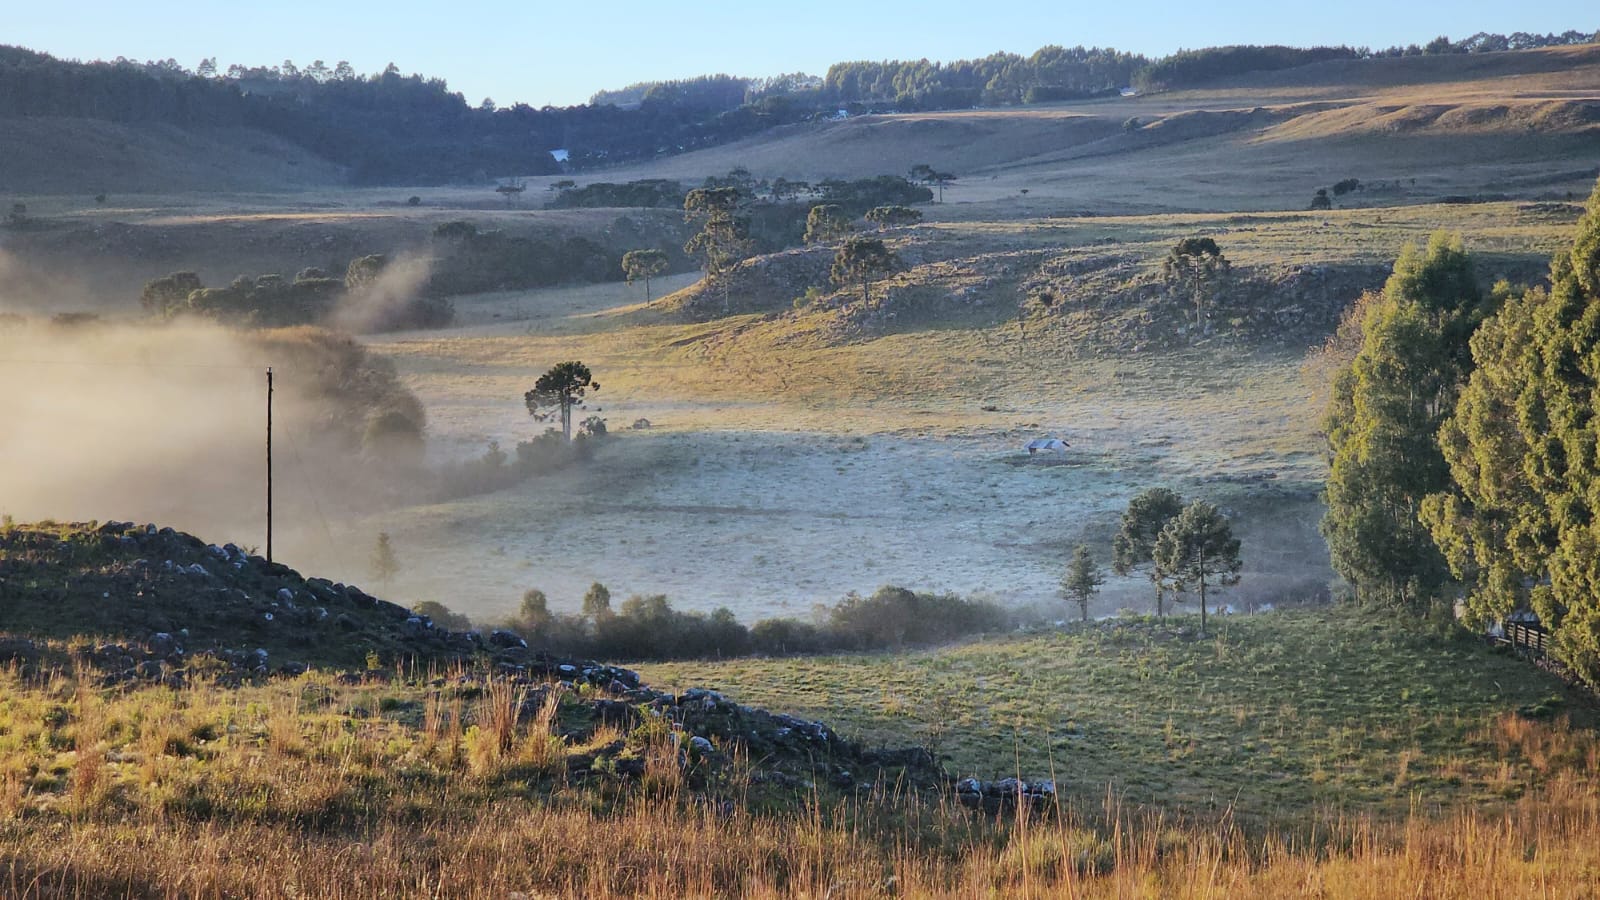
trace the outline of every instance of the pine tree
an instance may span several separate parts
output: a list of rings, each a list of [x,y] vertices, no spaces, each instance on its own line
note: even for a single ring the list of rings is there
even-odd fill
[[[1596,408],[1600,382],[1600,187],[1597,183],[1570,249],[1552,258],[1549,291],[1534,290],[1513,298],[1473,337],[1472,348],[1477,365],[1440,437],[1452,482],[1427,500],[1423,515],[1454,571],[1469,586],[1467,605],[1471,620],[1485,622],[1529,606],[1552,632],[1554,653],[1592,685],[1600,686],[1600,472],[1600,421]]]
[[[1217,587],[1238,584],[1242,562],[1240,556],[1241,542],[1232,535],[1230,522],[1214,505],[1205,501],[1195,501],[1183,509],[1181,513],[1166,524],[1155,544],[1153,557],[1156,569],[1181,592],[1196,591],[1200,602],[1202,636],[1206,629],[1208,591]]]
[[[1418,517],[1424,498],[1446,487],[1449,472],[1435,437],[1471,367],[1469,338],[1481,315],[1483,301],[1474,279],[1471,260],[1458,238],[1436,233],[1424,251],[1409,245],[1403,250],[1378,302],[1370,305],[1363,323],[1363,344],[1352,363],[1338,373],[1324,423],[1332,454],[1325,496],[1328,511],[1322,523],[1335,570],[1349,582],[1358,601],[1420,612],[1438,598],[1451,577],[1444,558]]]
[[[537,380],[534,388],[524,393],[525,405],[531,415],[541,422],[553,415],[559,415],[564,437],[570,441],[572,412],[573,408],[582,408],[587,391],[598,391],[600,386],[592,378],[592,372],[582,363],[575,360],[558,364],[550,369]]]
[[[1125,575],[1144,567],[1156,593],[1156,608],[1158,617],[1164,616],[1164,601],[1166,586],[1159,568],[1155,566],[1153,557],[1156,540],[1167,523],[1183,510],[1182,497],[1167,487],[1147,489],[1134,497],[1122,517],[1120,527],[1113,543],[1113,569],[1119,575]]]
[[[1105,579],[1086,545],[1078,543],[1066,573],[1062,580],[1062,591],[1064,598],[1076,602],[1080,608],[1082,621],[1087,622],[1090,602]]]

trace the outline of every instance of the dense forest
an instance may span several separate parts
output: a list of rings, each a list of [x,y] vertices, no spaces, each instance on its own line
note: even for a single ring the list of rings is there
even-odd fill
[[[0,116],[67,116],[187,127],[248,126],[274,133],[348,169],[357,183],[434,183],[488,180],[494,176],[552,174],[561,168],[550,151],[567,150],[569,168],[587,169],[708,146],[845,109],[851,113],[1039,103],[1097,96],[1132,86],[1142,90],[1173,90],[1243,73],[1286,68],[1332,59],[1489,52],[1586,43],[1600,35],[1570,30],[1560,34],[1477,34],[1456,42],[1443,35],[1426,44],[1375,51],[1342,47],[1299,48],[1242,46],[1184,50],[1158,61],[1108,48],[1045,46],[1028,57],[1000,52],[978,60],[845,62],[832,65],[824,78],[797,73],[758,79],[721,75],[641,84],[595,94],[589,104],[569,107],[497,106],[487,98],[474,107],[442,79],[403,74],[392,64],[379,74],[359,75],[348,63],[219,68],[214,58],[202,60],[192,71],[174,60],[72,62],[18,47],[0,46]]]
[[[720,113],[707,109],[692,92],[627,110],[607,104],[535,109],[522,103],[501,109],[487,101],[473,108],[441,79],[401,74],[393,64],[377,75],[357,76],[344,62],[331,69],[319,62],[302,69],[288,62],[279,67],[248,69],[236,66],[221,75],[209,59],[192,72],[173,61],[140,63],[124,60],[76,64],[20,48],[0,47],[0,116],[74,116],[137,124],[255,127],[277,134],[349,169],[358,183],[433,183],[486,180],[497,175],[550,174],[560,170],[549,150],[567,149],[572,166],[580,168],[686,150],[749,135],[786,120],[751,105]]]

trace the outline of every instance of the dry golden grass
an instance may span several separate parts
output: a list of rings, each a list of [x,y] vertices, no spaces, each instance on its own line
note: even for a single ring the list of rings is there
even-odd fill
[[[1296,836],[1249,834],[1223,821],[1211,826],[1112,816],[1092,824],[1074,816],[983,821],[956,809],[902,801],[888,812],[910,823],[903,831],[858,809],[855,817],[815,807],[771,816],[676,802],[663,794],[643,796],[611,814],[599,814],[543,800],[504,800],[418,821],[391,815],[361,821],[348,829],[310,830],[260,821],[210,822],[147,816],[73,823],[57,820],[0,823],[0,891],[11,897],[589,897],[983,897],[1379,898],[1584,897],[1600,862],[1600,802],[1591,783],[1564,782],[1498,816],[1465,812],[1438,821],[1417,817],[1395,826],[1359,819],[1328,819]]]
[[[1510,771],[1536,770],[1539,787],[1494,809],[1465,806],[1391,816],[1307,810],[1291,823],[1266,828],[1222,810],[1195,815],[1149,806],[1136,811],[1109,790],[1030,815],[976,813],[953,803],[945,793],[886,784],[849,796],[831,790],[763,795],[736,754],[724,779],[704,791],[688,787],[674,735],[661,719],[630,736],[602,726],[576,747],[556,736],[561,694],[550,688],[535,712],[518,722],[524,688],[490,681],[466,713],[472,728],[460,732],[461,713],[424,674],[412,682],[339,685],[318,673],[232,690],[201,683],[182,689],[98,689],[91,673],[31,680],[0,671],[0,895],[19,898],[214,897],[1001,897],[1585,897],[1600,866],[1600,740],[1589,730],[1505,714],[1471,742]],[[643,755],[644,775],[635,781],[571,782],[561,774],[564,754],[625,739]],[[1418,773],[1414,756],[1403,751],[1390,765],[1397,788]]]

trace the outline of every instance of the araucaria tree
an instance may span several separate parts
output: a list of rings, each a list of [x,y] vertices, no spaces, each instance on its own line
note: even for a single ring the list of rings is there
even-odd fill
[[[863,289],[863,302],[870,301],[870,286],[872,282],[893,272],[898,267],[898,261],[894,253],[888,249],[881,239],[865,237],[852,237],[837,250],[831,270],[831,280],[836,285],[859,283]]]
[[[748,256],[752,246],[749,236],[749,217],[740,213],[743,194],[735,187],[699,188],[689,192],[684,201],[685,221],[700,228],[685,245],[685,252],[701,258],[706,279],[712,282],[718,281],[727,270]],[[724,282],[723,289],[725,310],[729,304],[728,287]]]
[[[669,260],[666,253],[658,249],[639,249],[626,252],[620,261],[627,283],[631,284],[641,279],[645,283],[647,307],[651,301],[650,280],[665,273],[669,266]]]
[[[1088,547],[1083,544],[1078,544],[1062,581],[1062,592],[1065,598],[1079,604],[1082,621],[1087,622],[1090,602],[1105,580]]]
[[[558,414],[566,439],[571,440],[572,409],[582,407],[586,391],[599,391],[600,385],[593,381],[590,370],[581,362],[571,361],[558,364],[539,377],[533,389],[525,392],[525,403],[529,412],[536,420],[543,421]]]
[[[1230,264],[1214,240],[1208,237],[1189,237],[1179,241],[1162,262],[1163,277],[1174,290],[1194,305],[1194,332],[1198,336],[1209,332],[1210,315],[1230,272]]]
[[[1144,569],[1155,590],[1157,615],[1163,617],[1166,586],[1161,570],[1154,564],[1154,550],[1157,539],[1168,522],[1180,514],[1183,509],[1183,499],[1169,488],[1149,488],[1135,496],[1122,516],[1120,528],[1113,541],[1113,570],[1119,575],[1126,576],[1139,569]]]
[[[1571,246],[1552,257],[1549,290],[1537,289],[1512,297],[1473,335],[1471,348],[1476,367],[1438,435],[1452,485],[1423,502],[1423,517],[1454,573],[1467,586],[1468,619],[1481,624],[1530,607],[1552,634],[1553,653],[1593,686],[1600,686],[1600,463],[1596,449],[1600,444],[1600,187],[1596,186]],[[1502,284],[1495,293],[1515,294]]]
[[[1370,304],[1362,324],[1362,344],[1353,361],[1337,373],[1324,423],[1330,450],[1330,468],[1325,497],[1328,511],[1321,525],[1336,571],[1349,583],[1360,602],[1423,613],[1451,581],[1446,561],[1419,516],[1424,498],[1446,490],[1450,474],[1436,437],[1471,367],[1468,339],[1481,317],[1483,299],[1475,281],[1472,263],[1458,238],[1436,233],[1424,250],[1408,245],[1401,253],[1378,301]]]
[[[1200,604],[1202,636],[1206,631],[1208,591],[1217,587],[1237,584],[1241,577],[1240,541],[1232,535],[1230,523],[1216,506],[1205,501],[1195,501],[1187,506],[1163,528],[1154,548],[1154,565],[1181,592],[1197,592]]]

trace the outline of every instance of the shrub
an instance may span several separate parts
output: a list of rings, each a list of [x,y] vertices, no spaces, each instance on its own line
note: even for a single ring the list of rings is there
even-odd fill
[[[792,619],[764,619],[750,628],[751,647],[758,653],[768,655],[809,654],[824,651],[827,647],[826,637],[815,625]]]
[[[710,613],[675,611],[665,595],[633,595],[613,613],[607,604],[585,598],[584,614],[552,614],[542,593],[531,592],[525,597],[521,613],[506,623],[533,645],[557,653],[621,660],[661,660],[729,657],[757,653],[774,655],[815,653],[839,650],[874,650],[945,642],[1007,627],[1010,617],[996,604],[948,595],[922,594],[898,587],[884,587],[866,599],[853,594],[823,613],[821,626],[792,619],[767,619],[748,629],[725,606]]]
[[[194,292],[203,288],[203,284],[197,273],[186,271],[173,273],[161,278],[154,279],[146,283],[140,298],[141,305],[148,314],[160,317],[166,317],[182,311],[187,308],[190,295]]]
[[[665,179],[643,179],[620,184],[600,182],[579,187],[570,187],[559,192],[552,205],[559,208],[681,208],[687,192],[679,182]]]
[[[998,605],[985,601],[963,599],[952,594],[921,594],[900,587],[885,586],[866,599],[852,593],[830,610],[827,625],[832,644],[842,648],[869,649],[897,648],[909,644],[929,644],[1000,629],[1007,625],[1007,614]]]
[[[607,433],[606,420],[598,415],[590,415],[580,423],[577,433],[579,437],[594,438],[603,438]]]
[[[881,229],[903,227],[919,224],[924,218],[920,211],[904,206],[875,206],[864,215],[866,219]]]
[[[472,628],[472,623],[466,615],[452,611],[442,603],[430,600],[416,603],[411,608],[415,614],[428,618],[438,627],[453,631],[466,631]]]

